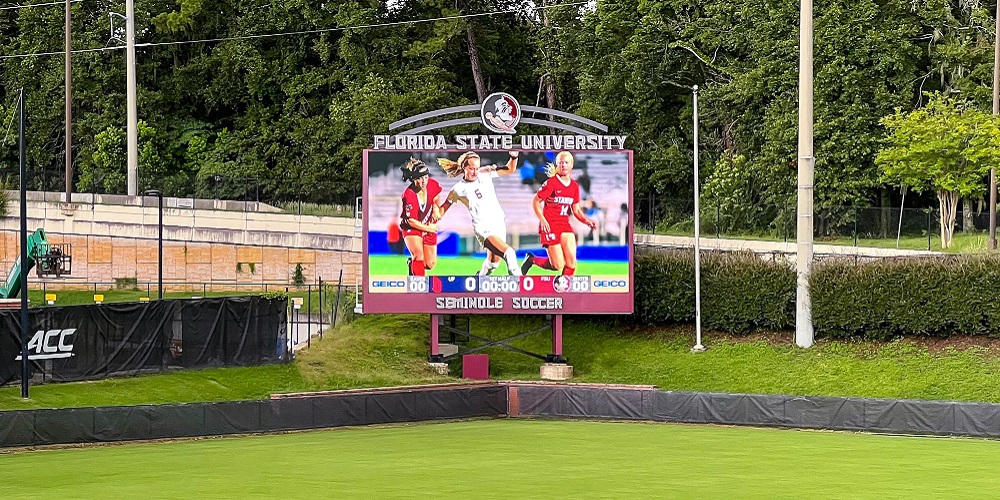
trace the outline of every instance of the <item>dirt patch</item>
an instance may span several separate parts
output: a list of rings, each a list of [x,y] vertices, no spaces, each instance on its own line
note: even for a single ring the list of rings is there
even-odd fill
[[[741,335],[717,332],[703,332],[703,338],[706,338],[706,342],[724,341],[731,343],[743,343],[762,342],[769,345],[780,346],[795,345],[794,331],[779,332],[769,331],[759,331],[757,332]]]
[[[709,346],[714,343],[724,342],[735,343],[763,342],[769,345],[794,345],[794,331],[759,331],[747,334],[736,334],[705,330],[703,329],[702,333],[704,345]],[[696,333],[693,325],[662,326],[634,325],[628,325],[616,328],[616,332],[632,337],[641,338],[676,339],[681,338],[694,340]]]
[[[1000,339],[983,336],[961,335],[953,335],[947,338],[927,337],[906,337],[902,340],[910,341],[920,346],[926,347],[931,354],[938,354],[950,351],[964,351],[971,348],[984,349],[988,351],[992,354],[1000,354]]]

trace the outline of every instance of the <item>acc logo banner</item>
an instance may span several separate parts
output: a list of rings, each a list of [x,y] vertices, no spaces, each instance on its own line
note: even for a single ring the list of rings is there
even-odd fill
[[[629,285],[628,278],[624,276],[597,276],[591,278],[591,289],[595,292],[607,293],[610,292],[629,292]]]
[[[518,124],[521,116],[521,109],[519,103],[510,94],[499,92],[489,95],[483,102],[481,108],[481,117],[483,125],[492,131],[497,133],[514,134],[516,131],[514,127]]]
[[[74,356],[73,349],[74,345],[70,341],[78,329],[72,328],[68,329],[38,330],[28,342],[28,360],[39,360],[68,358]],[[23,356],[19,355],[15,358],[15,361],[21,361]]]

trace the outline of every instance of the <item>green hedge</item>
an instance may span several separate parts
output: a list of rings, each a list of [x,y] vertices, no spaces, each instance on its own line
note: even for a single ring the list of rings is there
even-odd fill
[[[921,258],[887,259],[859,263],[852,259],[831,259],[818,261],[814,266],[810,284],[814,330],[818,337],[858,337],[885,339],[906,335],[948,336],[955,333],[1000,336],[1000,255],[951,255]],[[702,296],[703,326],[708,329],[741,334],[760,329],[789,329],[794,327],[795,275],[792,263],[748,253],[702,253]],[[647,324],[690,323],[694,322],[694,274],[693,251],[640,248],[636,254],[636,321]]]
[[[811,279],[814,329],[819,334],[835,337],[863,337],[883,339],[904,335],[924,335],[945,336],[956,333],[1000,335],[1000,313],[997,308],[1000,297],[1000,256],[984,255],[957,255],[923,258],[889,259],[857,264],[852,260],[823,261],[815,266]]]
[[[786,262],[773,260],[748,252],[703,252],[701,260],[702,276],[702,324],[704,328],[735,333],[746,333],[759,329],[784,329],[794,327],[795,272]],[[641,248],[636,253],[636,295],[635,300],[636,320],[647,324],[688,323],[695,320],[694,293],[694,254],[692,250],[672,250]]]

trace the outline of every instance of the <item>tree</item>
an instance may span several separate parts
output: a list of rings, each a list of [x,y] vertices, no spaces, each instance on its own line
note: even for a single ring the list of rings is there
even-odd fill
[[[947,249],[951,243],[959,198],[982,193],[985,188],[984,177],[991,167],[1000,161],[1000,129],[992,116],[976,109],[966,101],[957,101],[939,94],[929,94],[929,103],[924,107],[905,114],[900,110],[881,121],[887,129],[889,146],[877,155],[876,161],[883,171],[883,179],[920,192],[932,190],[938,198],[941,212],[940,222],[942,247]]]

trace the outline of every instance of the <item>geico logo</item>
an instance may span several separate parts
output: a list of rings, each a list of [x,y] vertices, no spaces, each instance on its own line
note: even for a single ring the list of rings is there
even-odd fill
[[[74,345],[69,341],[74,335],[77,329],[72,328],[70,329],[55,329],[46,331],[42,330],[37,331],[28,342],[27,349],[29,352],[28,360],[34,360],[66,358],[73,356],[72,352]],[[23,358],[19,355],[14,359],[17,361]]]
[[[596,280],[593,284],[593,288],[625,288],[627,285],[626,281],[622,280]]]
[[[390,281],[372,281],[372,288],[405,288],[405,284],[404,281],[388,280]]]

